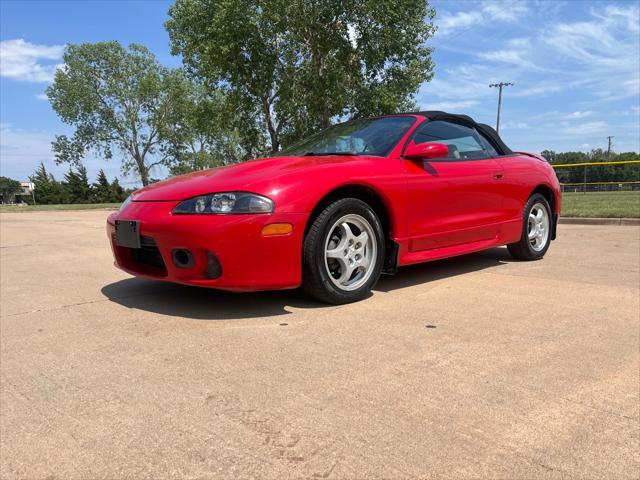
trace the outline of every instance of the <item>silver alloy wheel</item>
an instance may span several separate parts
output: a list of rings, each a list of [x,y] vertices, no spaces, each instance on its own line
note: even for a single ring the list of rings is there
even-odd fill
[[[549,226],[550,224],[548,211],[542,203],[535,203],[530,211],[528,221],[528,239],[533,250],[538,252],[544,249],[547,243],[549,236]]]
[[[357,289],[368,281],[374,269],[377,256],[377,241],[372,227],[364,217],[356,214],[348,214],[337,220],[330,228],[325,243],[325,267],[329,277],[336,287],[345,291],[352,291]]]

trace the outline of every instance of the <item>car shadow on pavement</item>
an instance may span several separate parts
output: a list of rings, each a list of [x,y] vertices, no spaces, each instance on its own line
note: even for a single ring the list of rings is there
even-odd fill
[[[126,307],[171,316],[202,320],[224,320],[274,316],[291,314],[285,307],[304,308],[331,308],[335,306],[309,300],[300,290],[246,293],[233,293],[206,288],[186,286],[139,278],[128,278],[102,287],[101,291],[109,300]],[[483,252],[401,268],[396,276],[383,275],[374,290],[386,292],[485,269],[505,263],[511,259],[505,248],[496,248]]]
[[[297,290],[243,293],[235,293],[201,287],[195,287],[138,278],[129,278],[104,286],[100,291],[112,301],[126,307],[172,316],[201,320],[224,320],[274,316],[291,314],[285,307],[308,308],[326,308],[331,306],[308,299]]]
[[[506,247],[499,247],[475,253],[424,263],[409,266],[401,267],[395,276],[382,275],[374,290],[386,292],[442,279],[482,270],[488,268],[497,266],[515,261],[510,255]]]

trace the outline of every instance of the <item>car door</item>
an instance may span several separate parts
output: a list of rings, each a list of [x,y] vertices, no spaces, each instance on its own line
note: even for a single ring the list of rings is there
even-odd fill
[[[449,146],[449,155],[445,158],[431,159],[420,161],[403,159],[407,178],[408,231],[410,238],[410,250],[414,251],[451,246],[495,238],[498,233],[498,223],[502,217],[502,205],[500,181],[503,175],[501,164],[494,158],[495,152],[486,147],[485,141],[473,127],[446,121],[437,120],[425,122],[417,127],[408,143],[439,142]]]

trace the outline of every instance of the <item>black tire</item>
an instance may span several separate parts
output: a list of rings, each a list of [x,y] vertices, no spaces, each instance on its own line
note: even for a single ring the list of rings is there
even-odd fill
[[[550,206],[546,198],[540,194],[533,194],[528,200],[523,209],[523,221],[521,239],[517,242],[507,246],[510,253],[515,259],[532,261],[542,259],[549,248],[551,241],[551,234],[553,218]],[[546,211],[548,220],[548,233],[546,239],[546,244],[541,248],[537,250],[533,247],[528,237],[529,219],[530,211],[537,205],[542,205]]]
[[[385,237],[381,223],[374,211],[367,203],[355,198],[344,198],[330,204],[314,218],[304,240],[303,249],[303,277],[302,288],[309,295],[318,300],[333,304],[344,304],[358,301],[367,297],[380,276],[384,261],[385,243]],[[328,236],[333,232],[329,231],[335,223],[345,215],[358,215],[367,221],[373,232],[377,245],[375,258],[370,265],[371,272],[368,279],[356,289],[348,291],[338,287],[330,277],[325,264],[325,246]]]

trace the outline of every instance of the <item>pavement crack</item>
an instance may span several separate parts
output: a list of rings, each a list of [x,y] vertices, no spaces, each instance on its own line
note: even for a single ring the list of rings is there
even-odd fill
[[[511,273],[497,270],[493,270],[485,273],[490,274],[520,278],[533,278],[539,280],[552,280],[548,277],[531,274],[527,271],[526,274],[520,273]],[[582,280],[578,278],[565,279],[553,279],[565,283],[575,283],[599,287],[603,287],[603,284],[598,282],[593,282]],[[625,288],[635,291],[635,287],[629,287],[622,285],[611,285],[612,287],[624,289]],[[638,270],[632,270],[616,269],[620,272],[629,272],[638,273]],[[481,274],[485,272],[477,272]]]
[[[17,248],[26,247],[43,246],[39,244],[25,244],[23,245],[10,245],[0,246],[0,249]]]
[[[38,309],[13,313],[0,316],[0,318],[5,318],[40,312],[48,312],[85,305],[98,303],[122,299],[158,295],[162,295],[168,291],[176,290],[182,288],[182,286],[176,286],[178,287],[165,289],[160,292],[149,292],[132,294],[99,299],[62,305],[48,309]]]
[[[591,405],[581,402],[573,400],[563,397],[557,397],[564,401],[578,405],[603,413],[615,416],[621,418],[635,421],[636,422],[639,420],[636,418],[616,412]]]

